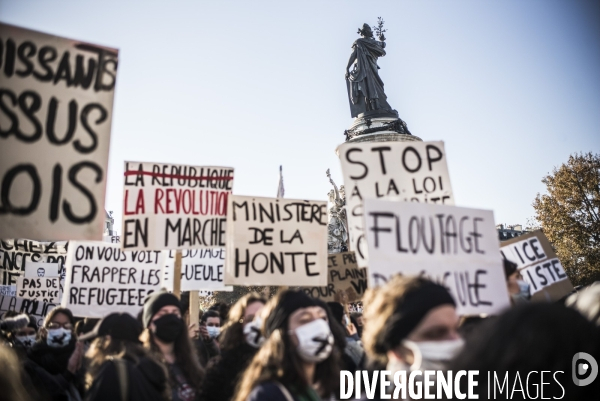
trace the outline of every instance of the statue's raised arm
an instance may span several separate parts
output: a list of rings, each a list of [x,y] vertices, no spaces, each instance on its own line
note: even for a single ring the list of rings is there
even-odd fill
[[[362,28],[357,31],[362,36],[354,42],[352,46],[353,50],[348,62],[346,76],[351,112],[352,117],[364,117],[373,115],[395,113],[388,103],[384,90],[384,86],[383,82],[379,76],[378,70],[377,59],[386,55],[385,49],[385,39],[383,25],[383,21],[381,17],[375,30],[380,40],[374,39],[373,31],[369,25],[365,23]]]

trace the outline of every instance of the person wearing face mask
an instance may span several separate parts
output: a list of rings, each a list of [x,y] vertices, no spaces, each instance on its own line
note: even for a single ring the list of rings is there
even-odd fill
[[[161,291],[150,294],[145,301],[142,314],[142,319],[145,329],[141,336],[144,346],[153,352],[167,367],[173,401],[193,401],[199,399],[199,392],[204,374],[192,345],[187,329],[183,320],[181,306],[178,298],[172,294]]]
[[[221,331],[221,317],[218,311],[212,310],[207,310],[202,316],[200,323],[200,335],[206,343],[213,341],[218,344],[218,337]]]
[[[83,392],[83,368],[81,370],[83,354],[83,344],[78,342],[73,332],[74,324],[74,318],[72,313],[68,308],[57,307],[49,312],[40,331],[38,340],[31,348],[29,356],[36,366],[25,366],[33,381],[41,392],[47,395],[47,399],[60,400],[67,398],[80,399]],[[40,372],[36,367],[40,367],[44,372]]]
[[[26,326],[11,332],[11,337],[13,341],[13,346],[18,352],[22,351],[27,352],[33,347],[37,340],[37,321],[33,316],[29,315],[28,318],[29,322]]]
[[[202,389],[202,397],[204,401],[228,401],[232,399],[233,395],[241,374],[246,368],[258,350],[262,337],[260,321],[258,315],[267,301],[258,294],[250,293],[239,299],[231,308],[228,315],[228,319],[223,328],[220,338],[221,354],[207,370]]]
[[[265,308],[270,308],[270,312],[264,324],[265,341],[244,373],[234,401],[256,401],[260,400],[279,401],[319,401],[323,398],[328,400],[339,388],[339,350],[334,344],[334,337],[328,322],[328,314],[323,304],[299,291],[286,290],[280,293],[270,301]]]
[[[515,305],[526,303],[530,300],[531,296],[530,291],[530,285],[523,278],[518,269],[518,265],[513,262],[503,259],[503,263],[504,267],[508,291],[511,297],[512,304]]]
[[[397,371],[406,371],[407,375],[416,370],[445,370],[449,362],[459,353],[463,346],[463,341],[457,333],[458,319],[455,302],[446,288],[421,277],[395,276],[383,286],[368,291],[363,301],[365,306],[364,315],[369,324],[365,326],[363,337],[365,349],[375,368],[389,370],[393,373]],[[388,393],[393,392],[393,387],[389,387]],[[378,398],[381,391],[376,392]]]

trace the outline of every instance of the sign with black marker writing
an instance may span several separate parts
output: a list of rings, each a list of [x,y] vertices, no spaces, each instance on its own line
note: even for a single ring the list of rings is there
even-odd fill
[[[377,286],[385,282],[394,274],[413,275],[422,274],[447,287],[456,301],[458,313],[462,315],[487,314],[494,314],[509,306],[509,299],[502,261],[498,255],[499,249],[492,211],[441,205],[410,202],[397,202],[374,199],[365,199],[364,204],[366,234],[369,250],[369,285]]]
[[[225,226],[228,197],[231,193],[233,185],[233,168],[224,167],[192,166],[151,163],[125,162],[123,228],[120,240],[122,249],[131,250],[152,250],[216,248],[225,246]]]
[[[155,291],[159,290],[164,262],[163,253],[159,251],[122,251],[117,244],[112,244],[101,242],[71,242],[67,258],[67,270],[62,301],[62,306],[70,309],[75,316],[100,318],[112,312],[127,312],[135,316],[142,308],[145,297]]]
[[[564,270],[556,254],[547,238],[540,229],[500,243],[501,247],[500,250],[502,257],[517,264],[519,270],[524,280],[530,284],[530,289],[532,296],[532,300],[540,300],[555,301],[560,299],[572,291],[573,287]]]
[[[307,295],[321,299],[326,302],[334,301],[342,303],[355,302],[361,299],[367,289],[368,277],[367,268],[359,268],[356,263],[356,258],[354,252],[345,252],[328,255],[328,284],[324,287],[302,287],[302,289]]]
[[[0,315],[1,315],[8,311],[13,311],[19,313],[25,313],[35,318],[38,327],[43,327],[43,322],[47,314],[58,305],[58,302],[55,303],[51,302],[45,302],[38,300],[25,299],[10,295],[5,295],[0,292]]]
[[[39,277],[33,278],[19,277],[17,284],[17,297],[32,300],[36,300],[47,303],[52,303],[56,304],[60,302],[62,294],[62,288],[59,277]]]
[[[104,219],[104,205],[114,92],[118,59],[118,50],[50,35],[0,23],[0,47],[2,51],[2,68],[0,72],[0,161],[0,187],[2,195],[0,202],[0,238],[23,238],[61,240],[102,240]]]
[[[231,196],[228,207],[227,226],[225,283],[236,285],[282,285],[305,286],[327,286],[327,202],[243,196]]]
[[[182,251],[181,274],[181,291],[196,291],[203,289],[223,291],[225,287],[224,278],[225,248],[216,248],[214,249],[195,249]],[[173,291],[173,282],[172,278],[174,270],[175,251],[164,251],[165,255],[165,267],[163,271],[163,280],[161,286],[165,288],[169,291]]]
[[[356,252],[358,267],[368,267],[368,253],[365,238],[363,212],[363,200],[371,198],[385,198],[401,201],[454,205],[454,199],[450,182],[445,151],[443,142],[414,142],[360,143],[347,143],[340,145],[338,149],[344,178],[350,249]]]
[[[35,263],[47,263],[58,264],[58,275],[63,279],[65,274],[65,261],[68,242],[43,242],[24,239],[8,240],[0,240],[0,285],[15,285],[19,276],[23,276],[30,268],[30,264]]]

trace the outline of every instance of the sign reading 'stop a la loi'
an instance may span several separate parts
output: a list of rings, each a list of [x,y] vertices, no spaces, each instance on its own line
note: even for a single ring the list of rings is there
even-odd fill
[[[367,247],[364,229],[363,204],[364,199],[385,199],[402,201],[454,205],[454,199],[450,182],[445,151],[443,142],[414,142],[375,143],[345,143],[338,148],[344,179],[350,243],[350,247],[356,254],[358,267],[368,267]]]
[[[157,250],[207,248],[220,248],[225,246],[225,230],[228,198],[233,188],[233,168],[225,167],[195,166],[152,163],[125,162],[123,224],[121,239],[121,248],[129,250]]]
[[[45,34],[0,23],[0,193],[0,238],[26,238],[42,240],[102,239],[106,180],[114,92],[118,59],[118,50]]]

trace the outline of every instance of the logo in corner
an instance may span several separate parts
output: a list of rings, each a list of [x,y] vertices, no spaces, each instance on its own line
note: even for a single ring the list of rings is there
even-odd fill
[[[580,386],[586,386],[592,383],[596,378],[598,374],[598,364],[594,357],[587,353],[583,352],[578,352],[573,356],[572,363],[572,378],[575,385]]]

